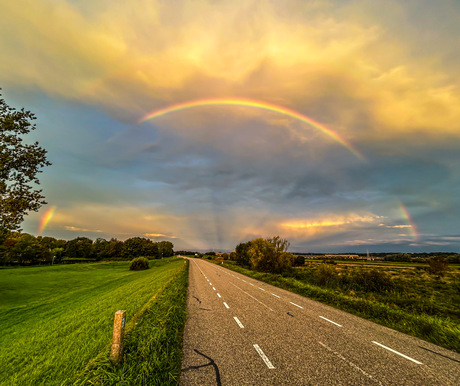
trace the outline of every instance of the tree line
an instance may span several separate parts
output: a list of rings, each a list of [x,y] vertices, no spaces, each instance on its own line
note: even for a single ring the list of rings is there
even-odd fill
[[[0,263],[3,265],[23,265],[48,264],[77,261],[99,261],[109,259],[130,259],[141,256],[156,258],[168,257],[174,255],[173,244],[168,241],[164,241],[154,242],[150,239],[139,237],[133,237],[123,241],[113,238],[107,241],[103,238],[99,238],[94,241],[86,237],[78,237],[68,241],[47,236],[34,236],[26,233],[10,232],[9,236],[0,241]]]

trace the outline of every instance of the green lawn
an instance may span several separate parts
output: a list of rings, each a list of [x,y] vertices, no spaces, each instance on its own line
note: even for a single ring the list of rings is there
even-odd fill
[[[163,288],[170,278],[181,270],[185,263],[182,259],[171,258],[151,261],[151,269],[144,271],[129,271],[129,262],[123,262],[0,269],[0,310],[2,317],[0,321],[0,385],[55,385],[68,382],[110,343],[113,324],[113,314],[120,309],[126,309],[128,323],[134,314],[144,307],[147,302]]]

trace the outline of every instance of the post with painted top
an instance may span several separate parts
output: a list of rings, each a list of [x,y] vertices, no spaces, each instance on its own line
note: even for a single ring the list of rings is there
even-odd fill
[[[126,317],[126,310],[120,310],[115,313],[114,322],[113,334],[110,358],[112,364],[117,364],[121,361],[123,353],[123,346],[124,332]]]

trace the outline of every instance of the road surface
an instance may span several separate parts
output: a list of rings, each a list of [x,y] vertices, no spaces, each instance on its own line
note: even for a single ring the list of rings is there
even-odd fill
[[[435,345],[376,324],[347,313],[245,276],[200,259],[191,258],[187,307],[187,320],[185,328],[181,378],[180,385],[460,385],[460,355]]]

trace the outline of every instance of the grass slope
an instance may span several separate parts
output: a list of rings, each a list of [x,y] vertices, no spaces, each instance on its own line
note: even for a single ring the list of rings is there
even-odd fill
[[[126,309],[128,322],[168,280],[184,266],[183,259],[152,260],[150,270],[135,272],[128,270],[129,262],[125,262],[22,268],[0,269],[0,311],[2,315],[0,322],[0,369],[0,385],[54,385],[61,384],[74,377],[77,372],[82,370],[89,360],[97,355],[111,340],[114,313],[120,309]]]
[[[91,361],[79,377],[73,386],[94,385],[174,385],[178,384],[181,366],[181,352],[183,332],[186,319],[186,300],[188,281],[188,264],[172,278],[158,296],[153,298],[133,320],[126,330],[123,362],[117,366],[113,366],[109,361],[110,345],[97,357]]]

